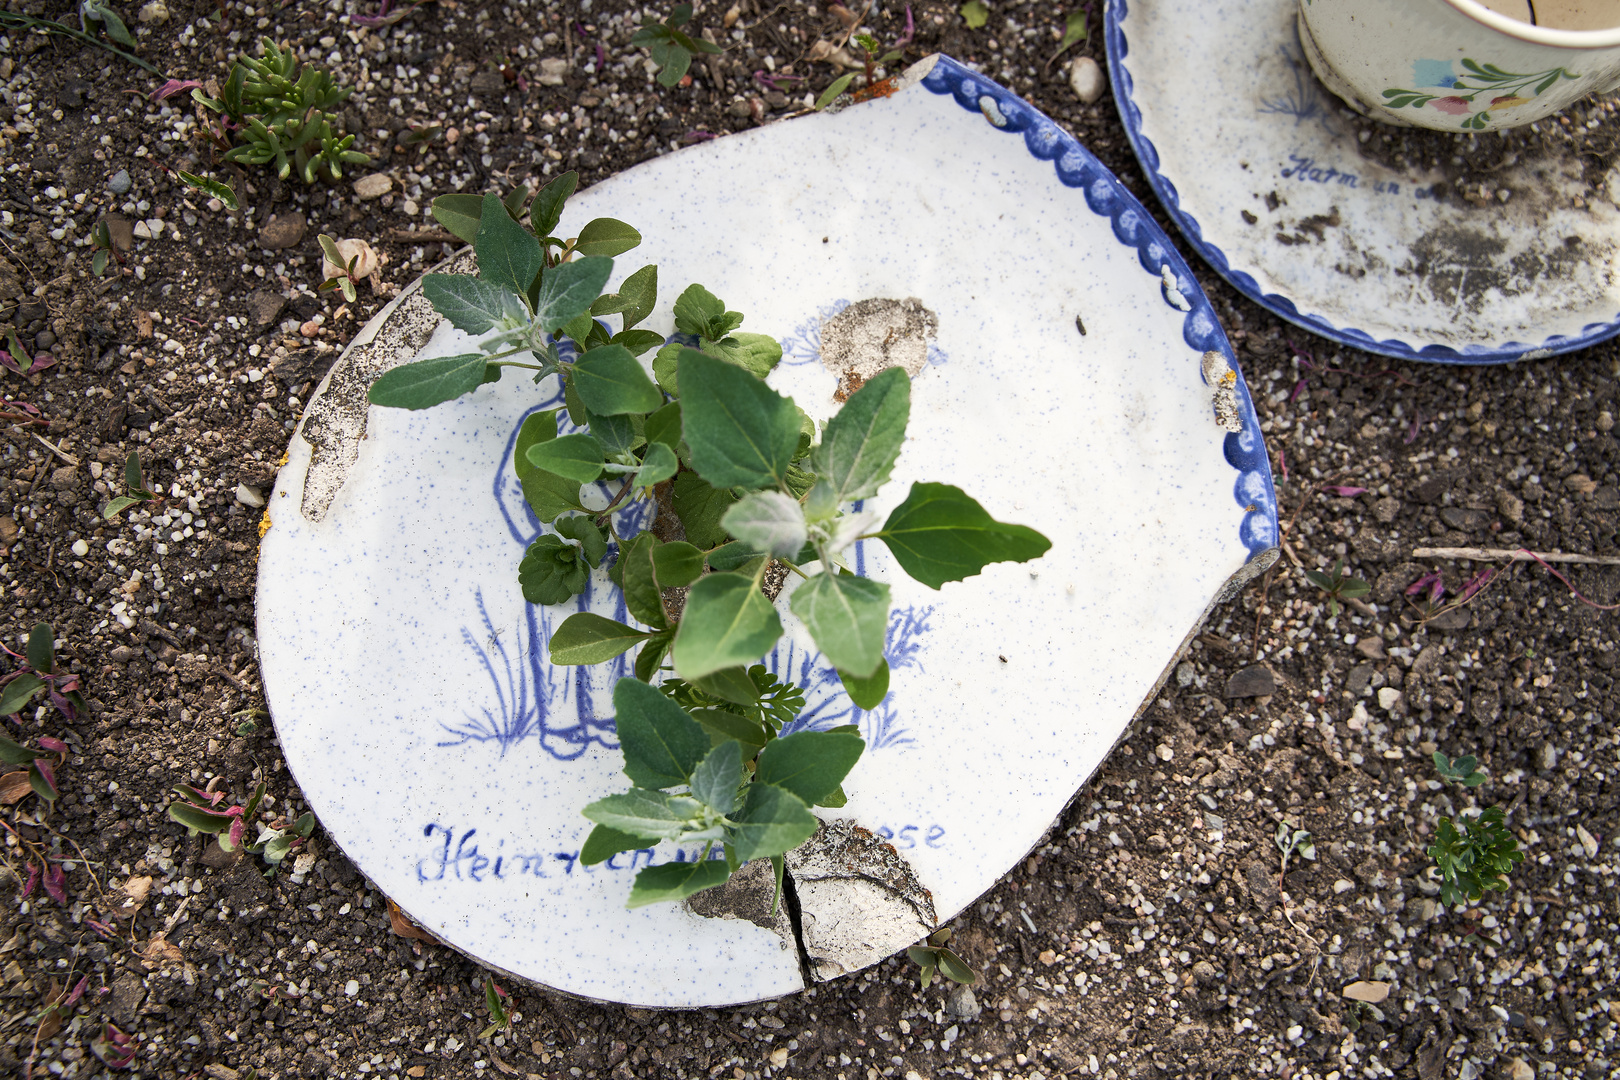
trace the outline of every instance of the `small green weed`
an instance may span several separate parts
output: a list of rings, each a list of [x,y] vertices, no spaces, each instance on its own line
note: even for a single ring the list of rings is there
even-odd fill
[[[1432,755],[1437,774],[1446,783],[1457,784],[1471,788],[1478,787],[1487,779],[1487,774],[1477,768],[1477,760],[1472,754],[1453,759],[1448,757],[1439,750]]]
[[[113,498],[102,511],[104,520],[110,520],[125,509],[143,502],[154,501],[162,501],[163,497],[160,493],[147,488],[143,480],[141,463],[137,451],[131,451],[126,460],[125,471],[127,494]]]
[[[224,806],[225,793],[204,791],[188,785],[173,788],[183,797],[169,804],[167,812],[171,819],[187,827],[189,835],[209,834],[216,837],[222,850],[230,852],[240,847],[249,853],[260,855],[269,866],[267,874],[273,874],[289,853],[312,834],[315,823],[314,814],[307,812],[290,825],[274,828],[259,824],[259,837],[251,844],[245,844],[246,831],[264,796],[265,784],[260,781],[246,806]]]
[[[638,47],[647,48],[658,70],[657,81],[666,88],[675,86],[688,72],[694,53],[718,54],[723,51],[720,46],[699,37],[694,37],[679,28],[690,22],[694,7],[687,2],[676,5],[667,21],[660,22],[651,16],[645,17],[641,27],[632,37],[631,44]]]
[[[941,976],[963,985],[973,985],[976,981],[976,972],[947,946],[952,936],[952,930],[948,927],[943,927],[930,934],[921,945],[909,947],[907,953],[911,960],[919,965],[921,987],[927,989],[933,980],[936,972]]]
[[[1444,816],[1438,822],[1436,842],[1428,848],[1427,854],[1434,859],[1442,877],[1442,902],[1449,906],[1479,901],[1486,892],[1505,892],[1507,888],[1506,876],[1525,856],[1518,848],[1517,841],[1505,824],[1505,814],[1501,807],[1492,807],[1472,817],[1459,815],[1455,822]]]
[[[1370,587],[1366,581],[1344,574],[1344,559],[1339,559],[1327,573],[1308,569],[1303,571],[1307,579],[1327,594],[1330,617],[1337,617],[1343,601],[1362,598],[1370,594]]]
[[[1315,861],[1314,843],[1310,833],[1303,829],[1293,829],[1285,819],[1278,823],[1274,840],[1281,853],[1281,859],[1279,875],[1279,889],[1286,874],[1291,857],[1296,855],[1308,861]]]

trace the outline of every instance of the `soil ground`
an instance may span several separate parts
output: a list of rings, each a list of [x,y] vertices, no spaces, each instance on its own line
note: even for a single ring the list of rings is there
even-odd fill
[[[48,621],[88,703],[76,719],[30,708],[9,735],[63,740],[54,806],[11,788],[0,874],[0,1075],[101,1076],[109,1023],[133,1040],[132,1076],[207,1077],[971,1077],[1592,1078],[1620,1072],[1616,942],[1620,937],[1616,620],[1620,566],[1514,564],[1464,607],[1421,608],[1406,588],[1436,570],[1453,600],[1482,565],[1413,556],[1420,545],[1620,555],[1617,346],[1512,366],[1460,369],[1389,361],[1337,347],[1277,321],[1196,265],[1243,363],[1270,441],[1288,543],[1278,569],[1219,610],[1169,683],[1041,847],[955,922],[960,951],[982,976],[972,991],[919,987],[903,959],[771,1004],[686,1013],[603,1007],[514,986],[512,1028],[488,1036],[481,969],[451,951],[392,932],[385,902],[319,832],[275,877],[191,838],[164,813],[176,783],[213,787],[240,801],[262,778],[270,824],[302,812],[264,710],[255,661],[253,598],[259,510],[304,400],[350,336],[387,297],[446,251],[424,212],[432,197],[576,169],[587,184],[685,142],[780,118],[837,75],[810,47],[845,36],[836,8],[709,4],[696,22],[733,47],[676,89],[657,87],[628,39],[642,16],[619,0],[557,5],[438,0],[381,29],[356,29],[343,3],[156,0],[145,23],[120,3],[146,57],[179,79],[224,80],[229,59],[262,33],[293,42],[358,90],[340,115],[392,190],[362,199],[350,181],[304,189],[255,169],[236,179],[243,210],[228,213],[170,179],[180,167],[233,179],[201,139],[186,95],[151,101],[161,81],[96,46],[10,27],[0,39],[0,320],[56,364],[29,376],[0,371],[0,636],[15,648],[37,621]],[[1080,103],[1052,54],[1065,21],[1060,6],[995,3],[984,27],[970,30],[952,5],[913,2],[908,61],[938,49],[981,67],[1073,132],[1157,213],[1109,98]],[[1501,804],[1528,860],[1478,906],[1441,906],[1425,853],[1442,813]],[[319,293],[318,232],[369,239],[385,263],[355,304]],[[165,501],[106,523],[100,515],[133,448]],[[1302,572],[1339,561],[1372,591],[1336,617]],[[1475,753],[1490,778],[1477,790],[1442,786],[1428,757]],[[88,236],[108,215],[123,264],[94,277]],[[1313,835],[1315,858],[1279,866],[1280,819]],[[888,2],[864,21],[885,44],[904,34],[905,8]],[[67,6],[10,0],[9,12],[58,18]],[[1105,65],[1096,5],[1090,39],[1073,50]]]

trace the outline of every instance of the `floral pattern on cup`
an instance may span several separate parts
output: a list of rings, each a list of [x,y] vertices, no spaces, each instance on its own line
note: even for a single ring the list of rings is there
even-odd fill
[[[1466,117],[1459,126],[1463,129],[1486,130],[1491,120],[1491,109],[1509,109],[1529,103],[1560,80],[1580,78],[1561,67],[1530,74],[1509,73],[1492,64],[1481,64],[1466,58],[1460,61],[1464,71],[1458,75],[1451,61],[1424,59],[1413,62],[1413,84],[1424,89],[1387,88],[1383,92],[1384,104],[1390,108],[1430,106],[1443,113]],[[1493,93],[1483,110],[1473,113],[1474,104],[1481,94]],[[1440,94],[1426,93],[1427,89],[1455,90],[1464,93]]]

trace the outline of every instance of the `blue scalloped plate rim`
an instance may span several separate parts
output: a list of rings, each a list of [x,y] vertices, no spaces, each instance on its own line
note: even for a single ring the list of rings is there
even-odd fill
[[[1337,326],[1322,317],[1301,312],[1290,298],[1263,291],[1251,275],[1232,266],[1224,251],[1204,238],[1200,223],[1183,209],[1175,186],[1160,170],[1160,156],[1142,129],[1142,115],[1132,96],[1134,81],[1125,63],[1130,47],[1122,25],[1129,13],[1129,0],[1105,0],[1104,37],[1111,86],[1125,131],[1153,191],[1194,250],[1232,286],[1277,316],[1342,345],[1398,359],[1458,365],[1488,365],[1543,358],[1587,348],[1620,334],[1620,314],[1611,322],[1587,324],[1577,336],[1553,335],[1538,345],[1510,341],[1499,345],[1465,347],[1462,351],[1441,344],[1417,347],[1396,339],[1379,340],[1362,330]]]
[[[1237,374],[1236,392],[1243,431],[1226,435],[1223,448],[1225,458],[1238,473],[1233,497],[1246,511],[1239,533],[1250,560],[1277,545],[1280,532],[1272,471],[1252,399],[1236,357],[1209,301],[1187,263],[1144,206],[1103,163],[1043,113],[992,80],[942,53],[920,85],[938,95],[950,94],[964,110],[984,114],[993,126],[1007,134],[1021,134],[1027,151],[1038,160],[1051,161],[1061,184],[1081,191],[1091,212],[1109,218],[1118,242],[1135,249],[1142,269],[1162,282],[1167,266],[1186,305],[1182,339],[1201,355],[1208,350],[1222,354]],[[1165,295],[1165,304],[1182,311]]]

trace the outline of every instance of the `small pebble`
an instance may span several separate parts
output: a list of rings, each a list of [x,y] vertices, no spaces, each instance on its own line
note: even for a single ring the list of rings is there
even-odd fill
[[[1100,99],[1106,87],[1106,80],[1097,62],[1088,56],[1077,57],[1071,64],[1069,71],[1069,86],[1080,101],[1090,105]]]
[[[375,173],[361,178],[354,183],[354,190],[358,198],[367,201],[378,198],[390,191],[393,185],[392,179],[385,173]]]
[[[132,187],[132,182],[128,169],[120,169],[109,178],[106,187],[111,194],[118,195],[128,194]]]
[[[74,542],[71,549],[74,555],[82,558],[88,555],[89,551],[89,546],[87,541],[82,538]]]
[[[259,490],[244,483],[240,483],[235,490],[235,497],[238,502],[251,508],[262,508],[265,504],[265,498]]]
[[[146,24],[159,25],[168,21],[170,12],[164,0],[152,0],[140,8],[138,14],[139,21]]]

